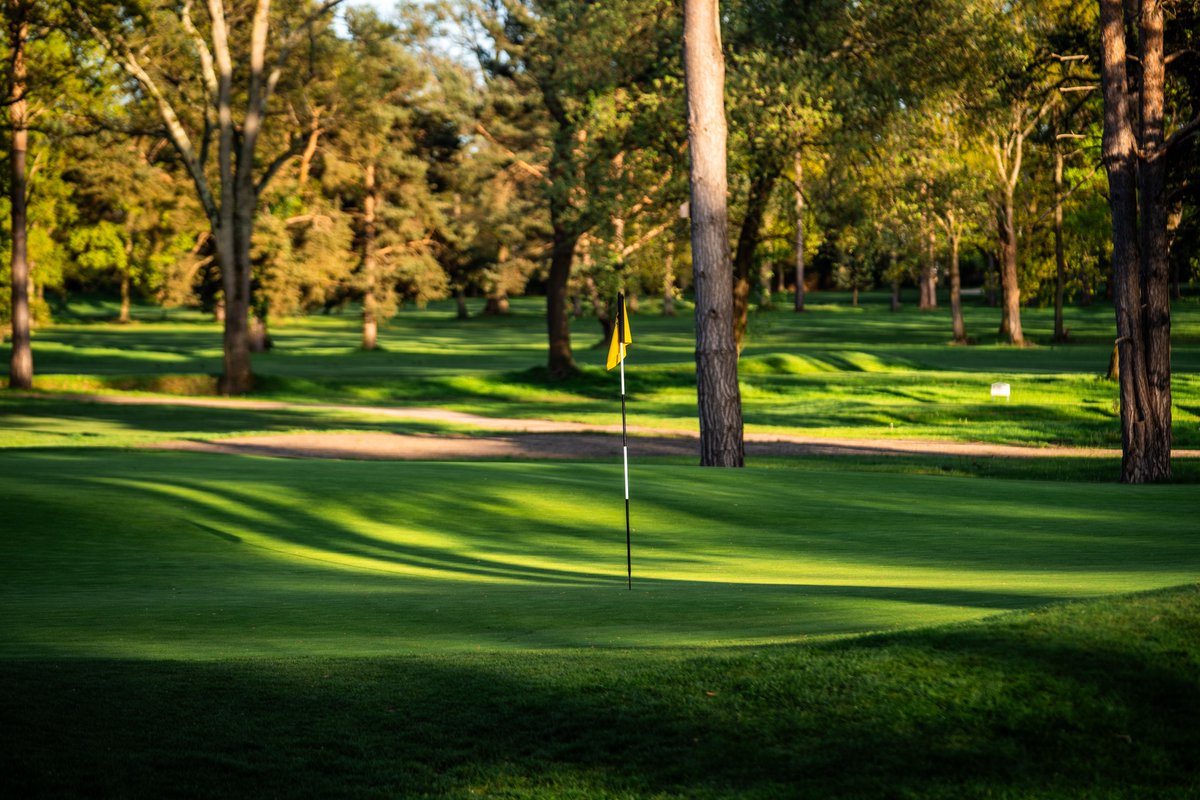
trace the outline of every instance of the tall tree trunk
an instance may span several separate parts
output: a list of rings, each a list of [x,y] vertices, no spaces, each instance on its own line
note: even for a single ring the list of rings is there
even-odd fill
[[[134,226],[133,214],[129,213],[126,218],[125,225],[125,241],[124,245],[125,267],[121,272],[120,279],[120,289],[121,295],[118,322],[122,324],[128,324],[131,320],[131,273],[133,260],[135,231]]]
[[[251,353],[264,353],[271,349],[272,341],[269,332],[268,323],[269,313],[265,311],[252,315],[250,324],[249,337]]]
[[[691,202],[691,232],[695,288],[697,388],[700,435],[700,465],[736,467],[744,466],[743,426],[737,368],[738,353],[733,328],[733,273],[728,244],[727,177],[726,153],[727,135],[724,111],[724,62],[720,41],[720,20],[717,0],[684,0],[684,63],[688,119]]]
[[[740,229],[733,264],[733,304],[735,341],[740,349],[743,344],[748,321],[750,282],[756,250],[760,239],[762,223],[775,178],[771,170],[756,173],[752,179],[747,200],[746,213]]]
[[[29,290],[30,274],[27,252],[27,207],[26,164],[28,144],[26,90],[26,47],[29,29],[27,14],[29,9],[24,2],[9,2],[7,10],[10,47],[10,71],[9,112],[11,124],[11,183],[10,190],[11,212],[11,314],[12,342],[10,366],[9,389],[32,389],[33,369],[31,342],[31,320]]]
[[[1000,274],[1002,293],[1003,311],[1001,335],[1006,336],[1011,344],[1021,347],[1025,345],[1020,316],[1020,295],[1017,266],[1017,251],[1014,196],[1012,190],[1006,190],[1004,198],[1000,226],[1001,251]]]
[[[1174,241],[1183,216],[1184,207],[1182,197],[1177,197],[1168,213],[1167,222],[1167,240],[1168,254],[1172,250]],[[1181,298],[1181,259],[1176,259],[1171,263],[1170,280],[1170,298],[1177,300]]]
[[[455,286],[454,290],[454,294],[456,302],[456,319],[463,320],[469,319],[470,315],[466,300],[465,290],[461,284]]]
[[[900,278],[896,270],[897,254],[895,250],[890,250],[888,256],[888,265],[887,274],[891,275],[890,288],[891,286],[890,309],[891,312],[898,312],[902,309],[900,294]]]
[[[1066,274],[1066,268],[1063,237],[1063,179],[1064,159],[1061,149],[1056,143],[1054,150],[1055,160],[1054,183],[1054,233],[1056,268],[1054,307],[1055,315],[1053,341],[1058,342],[1068,341],[1064,323],[1064,301]]]
[[[950,297],[953,339],[956,344],[964,344],[968,343],[962,309],[959,252],[961,234],[956,227],[952,217],[951,224],[947,232],[950,246],[949,273]]]
[[[927,242],[926,262],[921,272],[920,278],[922,285],[920,309],[925,310],[937,309],[936,284],[937,267],[936,252],[936,232],[934,227],[930,224]]]
[[[989,308],[995,308],[997,305],[997,290],[998,279],[995,254],[990,249],[983,252],[986,264],[985,293],[985,301]]]
[[[796,282],[794,300],[794,312],[801,312],[805,311],[805,258],[804,227],[803,216],[804,210],[801,154],[796,152],[794,159],[796,185],[795,192],[795,201],[797,220],[795,243],[795,276]]]
[[[571,268],[579,235],[560,225],[555,225],[553,231],[550,271],[547,284],[547,319],[549,344],[548,361],[548,371],[553,378],[562,378],[574,374],[577,370],[572,353],[567,305],[567,290]]]
[[[674,239],[670,238],[667,243],[664,261],[663,298],[662,312],[664,316],[675,316],[675,283],[674,267],[675,245]]]
[[[1114,305],[1116,311],[1123,457],[1121,480],[1132,484],[1170,479],[1171,434],[1169,315],[1166,274],[1164,184],[1161,155],[1163,70],[1161,6],[1155,2],[1141,2],[1140,29],[1142,81],[1140,89],[1141,161],[1139,165],[1139,143],[1131,120],[1134,104],[1126,72],[1125,16],[1122,0],[1100,0],[1102,43],[1101,54],[1104,103],[1103,161],[1108,175],[1113,238]]]
[[[774,306],[773,300],[774,262],[764,262],[760,265],[759,272],[760,289],[759,306],[762,309],[772,309]]]
[[[601,329],[601,345],[607,344],[611,340],[614,324],[613,316],[610,312],[609,305],[606,298],[601,297],[599,290],[592,276],[588,275],[585,279],[585,284],[588,290],[593,308],[593,312]]]
[[[491,289],[488,291],[484,311],[484,315],[505,315],[509,313],[510,303],[506,287],[503,280],[505,265],[508,261],[509,255],[508,245],[500,244],[497,259],[497,278],[492,282]]]
[[[1167,232],[1169,211],[1166,197],[1167,155],[1164,145],[1164,95],[1165,91],[1164,4],[1161,0],[1142,0],[1140,26],[1142,78],[1139,96],[1141,129],[1140,152],[1142,159],[1138,169],[1139,237],[1144,310],[1142,343],[1148,389],[1143,436],[1146,457],[1133,472],[1152,480],[1170,478],[1172,433],[1169,255]]]
[[[370,163],[365,167],[364,182],[363,230],[363,268],[365,284],[362,311],[362,339],[361,346],[363,350],[373,350],[377,348],[378,323],[378,300],[377,296],[378,284],[375,248],[377,203],[376,168],[374,163]]]
[[[128,269],[121,270],[120,279],[120,306],[119,310],[118,323],[127,324],[131,321],[131,281]]]

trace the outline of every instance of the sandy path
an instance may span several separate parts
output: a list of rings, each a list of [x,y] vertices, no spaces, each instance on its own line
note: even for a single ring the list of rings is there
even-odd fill
[[[495,418],[429,407],[385,407],[336,404],[308,404],[226,398],[173,398],[102,395],[73,395],[80,401],[121,405],[161,405],[266,410],[322,410],[401,419],[445,422],[512,434],[501,436],[445,436],[378,433],[309,433],[167,441],[150,446],[156,449],[288,457],[422,460],[579,458],[612,459],[620,454],[620,424],[601,425],[553,420]],[[746,433],[747,456],[943,455],[965,457],[1120,457],[1120,450],[1064,447],[1031,447],[978,443],[896,439],[828,438],[772,433]],[[633,456],[698,456],[697,433],[676,429],[630,426],[630,451]],[[1200,457],[1198,450],[1175,450],[1177,457]]]

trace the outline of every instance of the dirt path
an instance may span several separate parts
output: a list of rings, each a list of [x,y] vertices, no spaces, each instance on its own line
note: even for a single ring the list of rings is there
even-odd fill
[[[81,401],[117,405],[160,405],[265,410],[322,410],[392,418],[453,423],[506,434],[501,436],[415,435],[380,433],[304,433],[171,441],[150,445],[156,449],[288,457],[409,460],[506,459],[607,459],[620,455],[620,424],[600,425],[566,421],[496,418],[428,407],[384,407],[335,404],[308,404],[225,398],[170,398],[99,394],[74,396]],[[747,456],[827,456],[938,455],[966,457],[1120,457],[1120,450],[1064,447],[1028,447],[979,443],[897,439],[827,438],[786,434],[746,433]],[[697,433],[678,429],[629,426],[631,456],[698,456]],[[1198,450],[1175,450],[1178,457],[1200,457]]]

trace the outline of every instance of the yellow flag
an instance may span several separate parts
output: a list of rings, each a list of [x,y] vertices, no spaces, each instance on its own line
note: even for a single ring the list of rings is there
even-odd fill
[[[621,292],[618,296],[617,309],[617,319],[614,328],[607,360],[607,369],[611,370],[624,360],[625,351],[621,344],[631,344],[632,340],[624,296]]]

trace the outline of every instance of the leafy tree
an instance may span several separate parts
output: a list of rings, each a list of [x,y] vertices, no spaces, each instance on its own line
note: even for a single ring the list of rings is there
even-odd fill
[[[328,13],[341,0],[284,0],[273,6],[271,0],[206,0],[207,19],[193,14],[194,1],[151,0],[142,5],[90,0],[73,6],[83,27],[128,74],[135,89],[156,109],[165,132],[186,167],[210,227],[216,261],[221,271],[225,310],[224,363],[219,388],[225,394],[240,394],[252,388],[249,321],[254,227],[261,194],[279,170],[305,146],[304,125],[280,129],[281,116],[271,113],[277,95],[300,94],[309,76],[291,62],[295,50],[327,32]],[[273,156],[263,160],[259,147],[266,140],[273,145]],[[303,109],[302,97],[288,105]],[[215,139],[216,161],[211,157]]]

